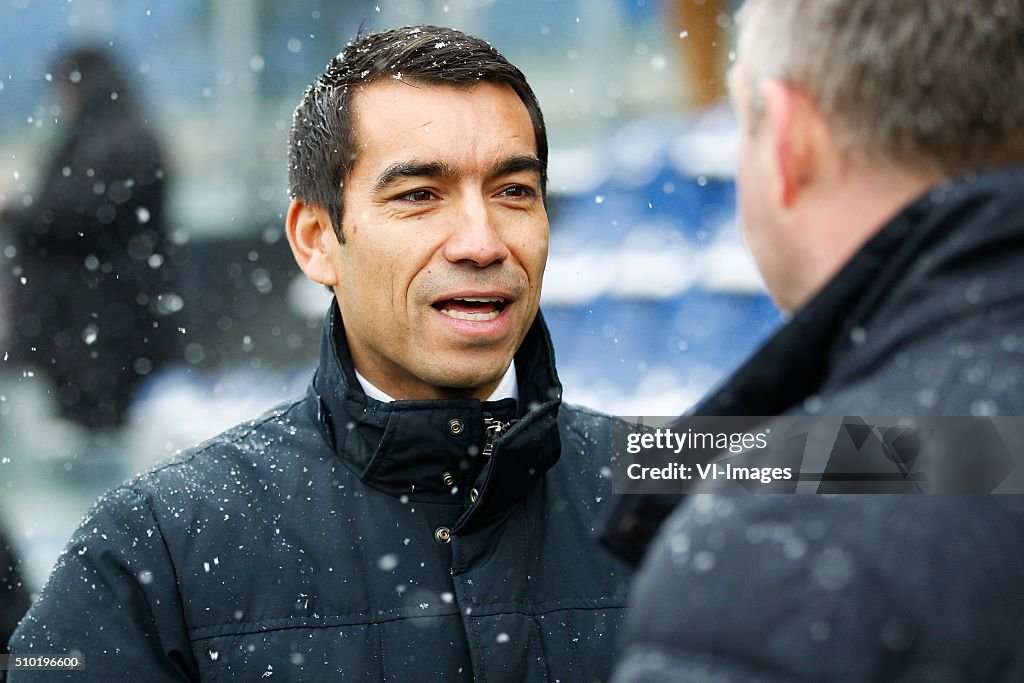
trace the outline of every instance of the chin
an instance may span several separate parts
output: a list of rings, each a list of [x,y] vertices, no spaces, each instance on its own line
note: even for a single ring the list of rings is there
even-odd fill
[[[489,362],[485,359],[469,364],[462,358],[458,363],[454,363],[441,367],[432,368],[419,375],[423,380],[434,386],[460,391],[472,391],[491,384],[497,384],[507,370],[509,362],[495,361]]]
[[[439,387],[461,391],[472,391],[493,384],[497,384],[501,379],[504,373],[495,375],[493,374],[483,375],[471,374],[451,374],[438,378],[430,383]]]

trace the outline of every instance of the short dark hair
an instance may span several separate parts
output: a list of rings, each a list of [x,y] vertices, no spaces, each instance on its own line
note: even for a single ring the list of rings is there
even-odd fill
[[[487,42],[454,29],[426,25],[391,29],[358,36],[327,64],[325,71],[309,86],[295,111],[289,144],[289,192],[292,197],[324,208],[328,211],[339,239],[342,243],[343,185],[355,162],[357,151],[351,115],[351,96],[358,88],[386,78],[399,77],[405,82],[469,88],[480,83],[506,84],[512,88],[526,107],[532,122],[541,168],[541,191],[545,193],[548,152],[546,132],[539,104],[523,73]]]

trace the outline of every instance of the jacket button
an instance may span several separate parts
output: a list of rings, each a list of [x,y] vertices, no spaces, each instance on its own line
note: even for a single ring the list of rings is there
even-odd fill
[[[469,497],[470,497],[470,501],[475,503],[477,501],[479,494],[478,490],[476,488],[472,488],[470,492]]]
[[[455,483],[455,478],[453,474],[449,472],[445,472],[442,476],[442,481],[445,486],[451,486]]]
[[[463,432],[464,428],[464,423],[459,419],[453,419],[449,421],[448,426],[450,433],[454,435],[457,435]]]
[[[451,533],[447,527],[438,527],[435,532],[435,540],[441,543],[449,543],[451,539]]]

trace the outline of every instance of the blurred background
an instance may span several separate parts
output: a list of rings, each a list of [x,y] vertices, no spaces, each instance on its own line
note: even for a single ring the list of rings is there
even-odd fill
[[[38,591],[72,529],[97,495],[139,470],[306,389],[317,354],[327,292],[306,282],[293,263],[282,230],[286,195],[286,146],[291,114],[306,86],[363,24],[368,30],[417,23],[450,25],[484,37],[527,73],[544,110],[551,143],[549,206],[553,236],[542,307],[554,338],[566,399],[617,414],[675,415],[687,409],[757,346],[780,321],[741,242],[734,214],[735,121],[722,95],[731,46],[732,4],[716,0],[297,0],[285,3],[268,0],[0,0],[0,258],[0,525],[21,561],[26,587]],[[22,292],[37,291],[40,333],[66,300],[86,309],[54,267],[60,210],[40,211],[47,201],[59,202],[74,182],[109,203],[95,215],[120,229],[120,243],[96,247],[73,263],[102,279],[107,264],[128,253],[147,283],[130,294],[154,315],[123,330],[143,348],[132,356],[131,382],[113,387],[131,402],[87,415],[80,361],[114,335],[104,318],[81,320],[58,313],[60,347],[68,352],[65,373],[17,328],[12,311]],[[82,79],[86,67],[60,62],[67,51],[85,47],[110,59],[123,74],[120,108],[97,134],[57,84]],[[94,135],[138,166],[128,187],[108,187],[74,136]],[[39,257],[35,272],[24,264],[29,252]],[[133,123],[110,123],[132,111]]]

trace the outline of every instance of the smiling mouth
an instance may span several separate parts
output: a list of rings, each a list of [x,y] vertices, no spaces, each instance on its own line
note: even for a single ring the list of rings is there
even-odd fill
[[[505,308],[506,303],[504,298],[496,297],[464,297],[450,299],[434,303],[433,307],[443,314],[454,319],[479,322],[484,322],[496,319]]]

